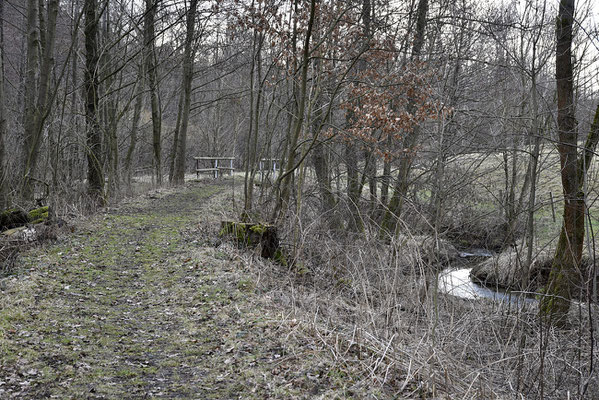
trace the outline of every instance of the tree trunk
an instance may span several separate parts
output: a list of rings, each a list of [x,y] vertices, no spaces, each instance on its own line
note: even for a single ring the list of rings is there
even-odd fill
[[[54,61],[54,47],[59,0],[48,0],[47,21],[43,13],[42,5],[34,0],[29,0],[28,4],[27,25],[27,66],[25,88],[25,101],[24,124],[25,129],[24,142],[23,196],[27,199],[33,199],[32,179],[36,168],[42,136],[43,126],[50,109],[49,98],[49,87]],[[40,49],[42,58],[39,67],[39,81],[36,80],[36,70],[38,66],[38,56]],[[39,30],[36,21],[36,15],[39,19]]]
[[[78,71],[79,69],[77,56],[71,58],[71,94],[71,140],[75,141],[80,131],[80,117],[81,113],[79,110],[79,87]],[[83,180],[83,176],[81,173],[82,158],[80,152],[80,146],[70,146],[68,153],[68,177],[70,180],[77,179]],[[71,37],[73,49],[73,53],[77,55],[79,53],[79,24],[72,20],[71,33]],[[79,14],[77,0],[73,0],[71,12],[74,15]]]
[[[162,119],[158,89],[158,83],[155,48],[155,20],[156,10],[160,0],[146,0],[146,9],[144,17],[144,52],[145,64],[150,96],[152,127],[152,139],[155,173],[156,183],[159,187],[162,183],[161,146],[161,127]]]
[[[367,173],[368,164],[369,160],[368,151],[365,152],[365,160],[366,164],[360,178],[360,171],[358,165],[358,146],[352,141],[345,143],[345,161],[347,173],[347,190],[349,215],[348,222],[348,228],[353,231],[361,231],[363,228],[359,205],[362,193],[364,179]],[[370,0],[362,0],[361,21],[363,40],[362,44],[364,53],[370,48],[371,30],[371,7]],[[355,76],[359,79],[362,71],[367,68],[366,61],[360,58],[356,64]],[[353,111],[349,110],[346,114],[347,125],[350,126],[354,124],[355,115]]]
[[[183,108],[184,98],[185,94],[184,91],[180,91],[179,100],[177,111],[177,117],[173,133],[173,137],[172,146],[169,159],[170,160],[169,171],[169,183],[174,184],[175,167],[177,155],[179,144],[179,135],[181,128],[181,124]]]
[[[367,167],[364,172],[365,175],[368,181],[370,197],[369,198],[371,213],[371,215],[374,219],[376,208],[377,210],[378,194],[377,186],[378,182],[377,174],[378,168],[378,161],[376,155],[370,150],[365,150],[365,156]]]
[[[136,85],[136,97],[133,111],[129,145],[125,159],[125,171],[127,178],[127,186],[131,186],[132,167],[131,165],[137,142],[137,138],[139,126],[139,122],[141,117],[141,111],[143,103],[143,94],[144,78],[143,63],[140,63],[138,71],[138,75]]]
[[[38,4],[36,0],[29,0],[27,10],[27,51],[24,82],[24,106],[23,123],[24,127],[23,168],[23,184],[22,193],[25,198],[32,197],[32,190],[29,177],[31,168],[30,151],[34,141],[33,134],[35,130],[35,105],[36,73],[38,62],[38,56],[39,38],[37,26],[37,10]]]
[[[359,213],[359,202],[361,195],[361,186],[359,183],[358,156],[356,145],[352,142],[345,143],[345,161],[347,173],[347,193],[349,214],[348,223],[348,229],[355,231],[361,230],[361,221]],[[346,118],[350,121],[353,117],[350,116]]]
[[[178,142],[173,179],[174,184],[180,184],[184,183],[186,152],[186,142],[191,100],[191,93],[193,77],[193,62],[195,54],[193,48],[193,44],[195,32],[195,19],[198,0],[191,0],[187,14],[187,27],[183,65],[183,79],[182,83],[183,97],[182,113],[181,118],[180,131],[178,135]]]
[[[313,147],[312,157],[318,188],[320,195],[322,215],[328,223],[329,227],[333,230],[337,230],[342,228],[342,222],[336,212],[336,200],[332,190],[331,183],[330,163],[326,148],[324,143],[320,142]],[[323,126],[323,116],[322,91],[319,91],[318,96],[315,102],[311,127],[313,137],[317,138]],[[314,59],[314,66],[315,74],[319,75],[322,72],[321,67],[320,58]],[[315,40],[318,41],[319,37],[315,35]],[[318,29],[314,31],[317,33]]]
[[[584,214],[585,210],[584,197],[581,184],[584,177],[580,174],[577,150],[577,122],[575,116],[573,89],[572,40],[572,29],[575,6],[574,0],[560,0],[556,31],[557,42],[556,51],[556,69],[558,109],[557,124],[559,141],[558,148],[560,159],[562,185],[564,197],[564,207],[562,227],[555,254],[546,293],[540,304],[541,315],[552,321],[558,321],[567,314],[574,291],[580,282],[580,276],[578,272],[582,255],[582,250],[584,235]]]
[[[87,155],[88,167],[87,180],[88,178],[88,192],[93,206],[100,206],[104,204],[104,179],[101,161],[101,134],[98,111],[98,93],[99,81],[97,73],[99,63],[98,52],[98,19],[96,14],[97,0],[85,0],[84,6],[85,20],[85,27],[84,32],[85,36],[86,64],[84,81],[84,85],[86,100]]]
[[[4,36],[3,32],[4,10],[4,2],[0,0],[0,208],[3,209],[7,208],[8,204],[8,197],[6,189],[7,187],[6,183],[8,178],[5,161],[5,151],[4,142],[6,135],[6,127],[7,123],[6,118],[5,102],[4,83]]]
[[[253,55],[250,70],[250,90],[249,127],[245,151],[246,155],[244,181],[244,207],[242,219],[250,219],[250,215],[252,211],[255,170],[257,161],[257,144],[260,114],[260,103],[262,91],[261,82],[261,62],[262,43],[264,37],[262,33],[254,29],[253,38]]]
[[[541,134],[538,107],[537,68],[536,67],[537,42],[535,39],[532,44],[531,90],[532,106],[532,124],[533,148],[530,157],[528,172],[530,185],[528,210],[526,228],[526,238],[527,248],[526,261],[523,266],[524,270],[522,274],[522,289],[526,290],[530,277],[530,268],[532,264],[533,254],[534,230],[534,218],[536,203],[536,188],[538,172],[538,162],[540,155]]]
[[[310,42],[314,24],[316,7],[316,0],[311,0],[310,5],[310,14],[308,22],[303,50],[301,74],[300,81],[299,96],[298,115],[295,121],[294,127],[288,142],[288,155],[285,166],[284,172],[280,175],[279,179],[281,190],[275,209],[275,218],[280,217],[282,210],[288,205],[291,189],[291,180],[294,172],[296,160],[295,157],[296,148],[304,121],[307,95],[307,89],[308,69],[310,62]]]
[[[106,197],[109,198],[118,193],[120,184],[119,169],[118,139],[117,135],[118,123],[118,107],[119,103],[118,94],[113,90],[116,85],[116,69],[113,63],[113,55],[111,47],[104,49],[100,58],[100,69],[102,72],[103,90],[105,94],[103,96],[104,126],[103,130],[106,144],[106,157],[108,169]],[[102,43],[108,43],[111,39],[111,28],[110,13],[106,12],[104,16],[104,21]]]

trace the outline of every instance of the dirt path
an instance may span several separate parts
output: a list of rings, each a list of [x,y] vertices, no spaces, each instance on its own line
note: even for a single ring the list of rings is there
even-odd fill
[[[320,375],[311,375],[296,365],[298,352],[306,352],[302,344],[286,340],[279,323],[255,302],[254,282],[226,249],[214,247],[214,227],[230,201],[224,186],[196,183],[182,190],[127,202],[105,214],[92,217],[56,243],[28,251],[22,257],[20,274],[0,280],[0,398],[49,398],[98,399],[157,398],[206,399],[315,397],[324,386]]]

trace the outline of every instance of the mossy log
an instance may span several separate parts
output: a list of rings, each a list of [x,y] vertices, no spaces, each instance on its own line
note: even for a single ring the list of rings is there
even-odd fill
[[[22,210],[13,208],[14,209],[8,209],[0,213],[0,230],[2,231],[22,226],[30,222],[29,218],[28,213]]]
[[[275,258],[279,251],[279,242],[276,227],[271,225],[255,223],[247,223],[231,221],[221,221],[221,225],[220,236],[231,236],[239,244],[251,247],[260,247],[261,251],[261,256],[265,258]]]
[[[42,207],[33,209],[28,212],[16,208],[8,209],[0,213],[0,231],[3,231],[15,228],[21,227],[27,224],[35,224],[43,222],[47,220],[49,215],[49,206]]]

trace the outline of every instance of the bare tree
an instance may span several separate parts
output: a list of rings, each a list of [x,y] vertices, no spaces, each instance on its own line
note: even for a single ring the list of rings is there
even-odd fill
[[[193,77],[193,70],[195,53],[194,48],[195,26],[195,22],[198,0],[191,0],[186,15],[186,33],[183,64],[182,91],[182,100],[180,129],[177,135],[178,143],[175,144],[176,148],[176,154],[173,181],[176,184],[182,184],[184,181],[186,154],[187,134],[189,119],[191,99],[191,93]]]
[[[155,41],[155,19],[156,13],[160,0],[145,0],[146,8],[144,16],[144,60],[150,99],[152,122],[152,143],[154,158],[154,165],[156,182],[159,187],[162,183],[161,142],[162,116],[158,86],[158,75],[156,62]]]
[[[50,82],[54,60],[54,48],[56,28],[56,23],[59,6],[59,0],[49,0],[47,4],[47,15],[44,16],[43,1],[29,0],[28,4],[27,25],[27,61],[25,85],[25,103],[24,122],[25,128],[24,143],[23,196],[27,199],[32,199],[33,195],[32,180],[36,169],[42,138],[43,125],[51,109]],[[42,55],[39,61],[39,82],[37,78],[38,64],[38,53]],[[39,19],[39,28],[36,19]]]
[[[300,78],[298,114],[295,120],[288,145],[288,154],[284,171],[279,177],[281,191],[276,203],[275,214],[278,218],[280,212],[288,204],[291,191],[291,179],[296,166],[295,150],[298,142],[303,125],[306,110],[308,70],[310,63],[310,46],[314,23],[316,10],[316,0],[311,0],[310,5],[310,13],[303,46],[303,51],[301,63],[301,73]]]
[[[132,124],[130,132],[129,143],[126,154],[124,167],[127,179],[127,185],[131,186],[132,166],[133,155],[137,146],[139,125],[141,117],[141,113],[143,104],[143,99],[144,77],[143,62],[140,62],[135,86],[135,101],[132,118]]]
[[[85,24],[84,32],[85,36],[85,69],[84,78],[85,100],[86,107],[85,111],[87,132],[88,192],[93,205],[103,205],[105,200],[104,197],[104,177],[101,159],[101,131],[98,112],[99,85],[98,70],[99,63],[98,48],[98,15],[96,14],[97,4],[97,0],[85,0],[84,4]]]
[[[575,0],[561,0],[556,27],[556,68],[558,111],[557,122],[562,186],[565,199],[562,226],[545,295],[540,304],[540,314],[553,322],[559,322],[569,310],[570,301],[581,282],[581,264],[584,236],[585,194],[583,188],[583,183],[599,137],[599,129],[594,124],[581,155],[579,156],[577,148],[578,131],[575,113],[572,52]]]

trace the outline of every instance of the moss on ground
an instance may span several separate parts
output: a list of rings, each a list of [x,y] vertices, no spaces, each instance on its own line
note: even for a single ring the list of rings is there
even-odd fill
[[[86,398],[90,399],[153,398],[193,398],[212,399],[235,398],[305,398],[305,393],[317,393],[342,377],[335,372],[320,374],[316,380],[305,373],[306,361],[289,355],[305,352],[300,343],[286,342],[275,319],[269,316],[269,311],[256,306],[253,278],[243,273],[227,253],[207,245],[215,238],[206,232],[206,224],[217,226],[218,220],[211,206],[226,200],[225,186],[196,184],[157,199],[144,198],[128,202],[105,214],[91,217],[78,228],[76,233],[46,247],[31,249],[22,256],[21,275],[5,278],[0,290],[0,398]]]

